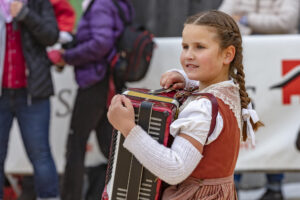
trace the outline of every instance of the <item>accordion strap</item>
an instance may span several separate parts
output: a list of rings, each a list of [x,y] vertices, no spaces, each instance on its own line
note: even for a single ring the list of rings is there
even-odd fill
[[[130,170],[128,180],[128,188],[127,199],[136,199],[139,195],[139,190],[135,189],[140,187],[143,170],[143,167],[139,161],[132,154],[131,159]],[[137,124],[141,126],[146,132],[148,132],[151,115],[152,111],[152,107],[153,105],[151,102],[143,101],[139,109],[139,116]]]

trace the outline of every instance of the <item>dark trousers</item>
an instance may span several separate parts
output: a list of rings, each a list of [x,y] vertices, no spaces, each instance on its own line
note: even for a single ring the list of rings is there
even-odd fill
[[[106,116],[107,112],[106,104],[107,98],[108,80],[106,79],[88,88],[82,89],[78,89],[71,120],[70,130],[67,143],[66,163],[63,181],[62,194],[61,196],[62,200],[79,200],[83,198],[82,196],[83,178],[85,169],[84,164],[85,153],[87,141],[92,130],[95,130],[98,138],[100,149],[105,156],[108,157],[109,153],[111,138],[112,128],[108,121]],[[99,188],[99,198],[103,189],[104,188]],[[106,168],[102,168],[104,175]],[[103,177],[103,186],[105,181]]]
[[[279,173],[269,174],[267,172],[266,176],[267,180],[266,187],[269,188],[271,184],[272,185],[278,185],[280,190],[281,187],[281,184],[284,178],[284,174],[283,173]],[[239,187],[241,180],[241,178],[242,174],[238,173],[240,174],[235,174],[234,176],[234,180],[237,187]]]

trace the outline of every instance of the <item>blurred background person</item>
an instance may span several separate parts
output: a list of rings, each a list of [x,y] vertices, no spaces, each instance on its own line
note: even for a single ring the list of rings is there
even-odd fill
[[[76,44],[73,48],[62,50],[62,61],[56,64],[62,66],[66,64],[74,66],[76,81],[79,87],[77,93],[73,110],[66,149],[66,164],[63,178],[62,195],[62,200],[79,200],[83,198],[82,190],[83,186],[84,166],[84,162],[87,140],[94,129],[98,138],[100,148],[105,157],[108,158],[111,141],[112,128],[108,121],[106,116],[107,110],[107,96],[109,85],[108,80],[109,68],[109,64],[116,52],[116,41],[121,34],[124,28],[123,22],[119,17],[118,9],[112,0],[84,0],[82,3],[83,13],[78,25],[77,32],[75,36]],[[131,21],[132,8],[129,0],[117,0],[123,10],[127,19]],[[98,191],[99,197],[96,199],[100,199],[104,187],[106,167],[101,168],[103,174],[101,182],[102,184],[98,186]]]
[[[46,50],[46,46],[52,45],[57,41],[59,34],[58,27],[52,7],[48,0],[24,0],[20,1],[4,0],[0,0],[0,52],[0,79],[1,85],[0,110],[0,199],[3,198],[4,163],[7,153],[9,134],[14,117],[17,119],[25,148],[30,161],[33,166],[35,187],[37,199],[59,199],[59,195],[58,176],[51,152],[49,140],[50,104],[49,97],[54,94],[50,69],[51,64],[47,56]]]
[[[299,0],[223,0],[223,1],[219,9],[220,10],[229,14],[237,21],[241,31],[242,35],[265,34],[295,34],[298,32],[299,14]],[[266,190],[260,199],[263,200],[272,200],[283,199],[282,188],[282,182],[284,178],[284,173],[275,173],[271,174],[267,173],[266,176],[267,181],[266,186]],[[238,189],[239,187],[241,178],[241,174],[235,174],[235,181]]]
[[[76,14],[74,9],[68,0],[50,0],[51,3],[53,7],[60,32],[59,31],[59,36],[58,40],[56,44],[52,46],[47,48],[49,58],[54,65],[61,60],[61,55],[59,51],[56,50],[63,48],[68,48],[72,47],[75,42],[74,38],[73,33],[75,27],[76,19]],[[59,67],[55,66],[57,71],[62,71],[64,67]]]
[[[220,10],[229,14],[234,17],[237,22],[239,23],[242,34],[246,35],[253,34],[296,34],[298,30],[299,0],[223,0],[223,1],[219,9]]]
[[[51,3],[53,7],[58,25],[60,31],[59,36],[58,42],[62,44],[64,44],[72,41],[73,38],[71,34],[73,32],[75,25],[76,19],[76,15],[75,11],[72,6],[68,0],[50,0]]]
[[[216,9],[220,6],[222,0],[159,0],[131,0],[135,11],[134,21],[145,26],[157,37],[180,37],[182,33],[183,26],[185,19],[189,16],[197,13],[201,11]]]
[[[58,40],[53,46],[49,47],[47,47],[48,56],[52,63],[58,62],[56,61],[60,59],[60,54],[56,53],[53,49],[59,49],[61,48],[63,44],[70,43],[73,39],[72,33],[74,29],[75,25],[76,18],[76,14],[72,6],[69,2],[68,0],[49,0],[52,5],[59,30],[59,36]],[[21,194],[18,198],[18,200],[35,200],[36,196],[34,186],[34,177],[30,175],[25,175],[22,177],[21,186],[22,190]],[[59,71],[60,71],[64,68],[57,68],[59,67],[55,68]]]

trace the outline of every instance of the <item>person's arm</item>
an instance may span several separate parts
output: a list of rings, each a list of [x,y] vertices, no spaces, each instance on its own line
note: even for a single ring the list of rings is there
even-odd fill
[[[211,120],[211,105],[210,101],[204,98],[203,99],[194,101],[187,106],[180,114],[177,120],[174,121],[171,125],[171,134],[175,136],[175,140],[170,148],[165,147],[152,138],[140,127],[135,125],[134,118],[133,108],[130,100],[123,96],[119,95],[113,98],[112,103],[109,109],[108,116],[110,123],[126,137],[124,144],[124,147],[134,154],[137,159],[151,172],[169,184],[176,184],[181,182],[187,178],[193,171],[201,160],[202,156],[203,147],[206,142],[208,132],[209,132]],[[221,131],[223,126],[223,122],[220,115],[217,119],[217,124],[214,132],[209,138],[208,143],[213,141],[217,138]]]
[[[299,4],[299,0],[284,0],[282,4],[279,9],[278,13],[273,12],[273,14],[265,14],[253,13],[249,13],[247,17],[248,24],[254,32],[264,34],[277,34],[290,33],[292,29],[293,30],[296,30],[298,24]]]
[[[180,136],[176,136],[172,145],[171,148],[168,148],[159,143],[150,136],[139,126],[135,126],[130,132],[126,138],[123,146],[131,152],[139,161],[144,166],[150,171],[161,179],[168,183],[172,185],[178,184],[184,180],[191,174],[198,164],[203,156],[197,147],[196,147],[190,142],[194,140],[190,138],[191,141],[185,138]],[[194,142],[201,147],[198,148],[203,148],[203,147],[199,142]]]
[[[73,31],[75,24],[76,18],[76,14],[72,6],[68,0],[57,0],[53,1],[53,0],[51,2],[54,9],[54,10],[58,24],[60,31],[71,32]]]
[[[85,17],[89,17],[89,30],[87,31],[89,34],[88,39],[84,42],[77,45],[73,48],[66,50],[63,56],[64,60],[69,64],[77,66],[86,64],[86,63],[98,61],[100,60],[111,51],[115,43],[114,26],[114,20],[111,13],[112,12],[109,7],[110,6],[109,2],[103,1],[95,0],[88,14],[87,12]],[[99,4],[103,4],[100,7]]]
[[[59,32],[55,16],[53,10],[52,6],[48,0],[43,0],[40,4],[39,13],[38,13],[21,2],[17,1],[13,1],[11,5],[11,11],[12,9],[13,11],[14,7],[19,7],[21,4],[21,9],[16,13],[15,20],[23,24],[26,28],[35,38],[39,43],[45,46],[50,46],[56,43],[58,39],[59,33]]]

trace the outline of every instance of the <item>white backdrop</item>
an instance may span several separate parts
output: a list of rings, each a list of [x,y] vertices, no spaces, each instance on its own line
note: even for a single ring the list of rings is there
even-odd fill
[[[300,153],[295,146],[295,141],[300,128],[300,40],[300,36],[296,35],[281,36],[273,35],[271,36],[247,36],[243,38],[244,56],[244,64],[246,76],[246,85],[259,115],[265,126],[258,131],[256,135],[256,146],[252,147],[249,143],[244,143],[241,148],[237,166],[237,170],[255,171],[258,170],[300,170]],[[71,110],[76,91],[76,85],[73,78],[73,72],[71,67],[65,69],[62,73],[58,73],[53,70],[56,92],[56,96],[52,98],[51,144],[57,167],[59,172],[63,172],[64,164],[65,144],[69,123]],[[159,88],[159,80],[162,73],[172,68],[180,68],[179,58],[181,47],[181,38],[156,38],[157,47],[155,50],[150,68],[146,78],[139,82],[133,84],[129,84],[130,87],[138,87],[154,89]],[[30,173],[32,169],[24,152],[16,124],[15,124],[12,131],[10,141],[9,152],[5,168],[7,173]],[[92,165],[104,161],[96,145],[94,138],[89,141],[90,148],[87,154],[86,165]],[[290,81],[282,87],[271,89],[271,87],[280,83],[285,80]]]

